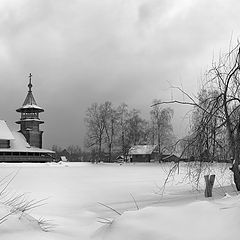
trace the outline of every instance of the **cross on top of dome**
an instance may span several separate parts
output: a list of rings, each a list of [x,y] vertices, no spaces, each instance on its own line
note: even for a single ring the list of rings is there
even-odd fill
[[[21,108],[17,109],[17,112],[21,112],[26,110],[27,109],[33,109],[31,110],[36,109],[33,111],[41,112],[45,111],[40,107],[37,104],[35,99],[34,98],[32,91],[32,75],[30,72],[29,77],[29,82],[28,87],[29,89],[27,95]]]
[[[32,74],[30,72],[29,77],[29,82],[28,86],[29,88],[29,92],[31,92],[32,85],[31,80]]]

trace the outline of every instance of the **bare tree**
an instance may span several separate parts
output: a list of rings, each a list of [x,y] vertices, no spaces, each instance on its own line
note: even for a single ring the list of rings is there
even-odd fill
[[[234,175],[234,180],[237,190],[240,191],[240,173],[239,169],[240,159],[240,117],[239,113],[240,99],[239,91],[240,83],[240,47],[238,44],[233,50],[219,60],[218,64],[214,64],[212,68],[209,73],[211,82],[216,84],[216,85],[220,91],[219,98],[222,103],[218,109],[219,114],[222,119],[223,117],[223,124],[218,127],[224,126],[226,127],[229,143],[231,154],[234,160],[233,165],[231,169]]]
[[[114,151],[121,151],[126,160],[129,148],[133,145],[142,144],[146,144],[150,142],[151,127],[149,122],[142,118],[139,110],[135,109],[129,111],[126,104],[121,104],[119,107],[115,108],[109,100],[104,103],[102,104],[93,103],[87,110],[85,121],[87,129],[87,135],[85,141],[87,147],[92,150],[93,156],[97,156],[97,161],[103,160],[102,157],[104,151],[108,151],[108,161],[111,162]],[[172,116],[172,112],[170,108],[164,108],[159,113],[159,118],[157,122],[159,139],[161,138],[161,146],[166,147],[166,143],[172,133],[172,127],[170,123]]]
[[[234,159],[231,169],[233,172],[234,178],[234,182],[238,191],[240,191],[240,173],[239,169],[240,159],[240,113],[239,109],[240,105],[240,97],[239,93],[240,83],[240,46],[239,44],[225,55],[221,56],[216,62],[213,62],[212,67],[208,72],[206,76],[206,82],[204,88],[215,90],[215,94],[212,96],[208,96],[207,101],[203,104],[192,97],[182,89],[177,88],[188,97],[189,101],[180,101],[176,100],[172,101],[166,101],[159,104],[173,103],[188,104],[194,106],[202,111],[201,118],[202,123],[206,128],[208,124],[216,119],[215,124],[214,131],[221,130],[226,133],[226,137],[228,140],[228,145],[231,157]],[[208,137],[210,133],[207,131]]]
[[[216,100],[219,96],[219,92],[215,90],[213,91],[211,90],[201,89],[198,95],[198,103],[201,108],[197,106],[194,107],[191,120],[191,124],[189,136],[182,141],[186,144],[181,146],[188,146],[186,150],[185,154],[188,158],[192,156],[198,161],[212,161],[221,159],[220,152],[222,155],[224,149],[226,149],[223,139],[225,139],[224,130],[223,128],[218,128],[218,126],[222,124],[222,118],[217,117],[216,114],[212,116],[203,109],[216,109],[220,107],[216,104]]]
[[[129,112],[129,117],[127,121],[127,136],[128,144],[129,146],[134,145],[146,143],[147,139],[146,133],[147,125],[148,125],[147,121],[140,117],[140,111],[136,109],[134,109]]]
[[[152,101],[154,106],[150,112],[152,124],[152,138],[153,144],[157,143],[160,158],[161,154],[164,150],[165,149],[169,149],[170,145],[171,147],[174,139],[173,128],[171,122],[173,115],[173,110],[170,108],[162,108],[158,103],[161,101],[156,99]]]
[[[119,126],[119,143],[120,141],[121,150],[125,160],[126,160],[128,152],[128,149],[129,147],[127,143],[127,124],[129,116],[129,113],[127,104],[123,103],[117,109],[118,114],[119,118],[118,124]]]
[[[107,145],[108,151],[108,161],[111,162],[112,158],[112,151],[114,140],[114,139],[116,136],[117,126],[118,114],[116,110],[113,107],[111,102],[107,101],[102,106],[102,113],[104,126],[105,132],[105,137]]]
[[[97,104],[98,103],[93,103],[87,110],[85,121],[88,130],[87,134],[86,143],[87,147],[94,147],[96,146],[98,150],[97,153],[97,161],[100,161],[101,159],[103,139],[104,137],[104,127],[105,129],[104,117],[102,109],[102,106]]]

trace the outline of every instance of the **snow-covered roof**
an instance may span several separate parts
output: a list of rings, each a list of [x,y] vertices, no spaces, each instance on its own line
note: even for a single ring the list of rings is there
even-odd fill
[[[19,132],[12,132],[13,138],[14,139],[10,139],[10,148],[0,148],[0,152],[27,152],[44,153],[54,153],[54,151],[49,150],[45,149],[41,149],[36,147],[31,147],[27,142],[23,134]]]
[[[14,137],[12,133],[8,127],[5,121],[4,120],[0,120],[0,140],[10,140],[14,139]]]
[[[18,122],[24,122],[24,121],[28,122],[31,121],[38,122],[42,122],[43,124],[43,121],[39,119],[33,118],[24,118],[26,119],[22,119]]]
[[[129,155],[136,155],[149,154],[153,154],[151,153],[155,150],[156,146],[157,145],[136,145],[134,146],[129,149]]]
[[[44,111],[43,108],[39,107],[36,102],[32,93],[32,91],[29,91],[27,95],[21,108],[17,109],[18,112],[24,109],[36,109],[40,111]]]
[[[28,108],[32,108],[39,109],[43,110],[44,109],[38,106],[39,105],[31,104],[25,104],[27,105],[23,105],[21,108],[25,109]]]

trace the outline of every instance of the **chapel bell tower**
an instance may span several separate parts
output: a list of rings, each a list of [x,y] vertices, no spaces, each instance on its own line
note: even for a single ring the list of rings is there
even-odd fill
[[[20,128],[19,132],[21,132],[25,137],[27,141],[31,147],[35,147],[42,148],[42,136],[43,132],[39,128],[40,124],[45,123],[39,119],[39,113],[44,112],[44,109],[38,106],[33,96],[32,89],[32,74],[30,73],[29,77],[28,92],[22,107],[21,107],[15,111],[21,113],[21,119],[15,123],[20,124]]]

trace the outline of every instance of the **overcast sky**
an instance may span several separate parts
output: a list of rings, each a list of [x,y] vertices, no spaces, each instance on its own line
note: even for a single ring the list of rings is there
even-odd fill
[[[139,108],[145,117],[149,113],[152,100],[157,99],[167,100],[181,96],[170,89],[170,85],[181,86],[192,94],[196,93],[201,84],[201,78],[211,63],[213,57],[228,49],[231,38],[233,43],[237,41],[240,31],[240,1],[234,0],[170,0],[14,0],[0,0],[0,119],[4,119],[13,130],[17,130],[18,126],[14,122],[19,119],[19,114],[14,110],[21,106],[27,93],[28,76],[31,71],[33,75],[33,93],[38,104],[46,110],[40,116],[46,123],[41,127],[44,131],[44,147],[50,147],[54,144],[65,146],[72,144],[77,145],[82,145],[85,132],[84,119],[86,109],[94,102],[112,101],[115,106],[124,102],[128,104],[130,108]],[[185,128],[183,118],[186,111],[182,106],[174,107],[175,112],[174,127],[177,134],[182,135]]]

